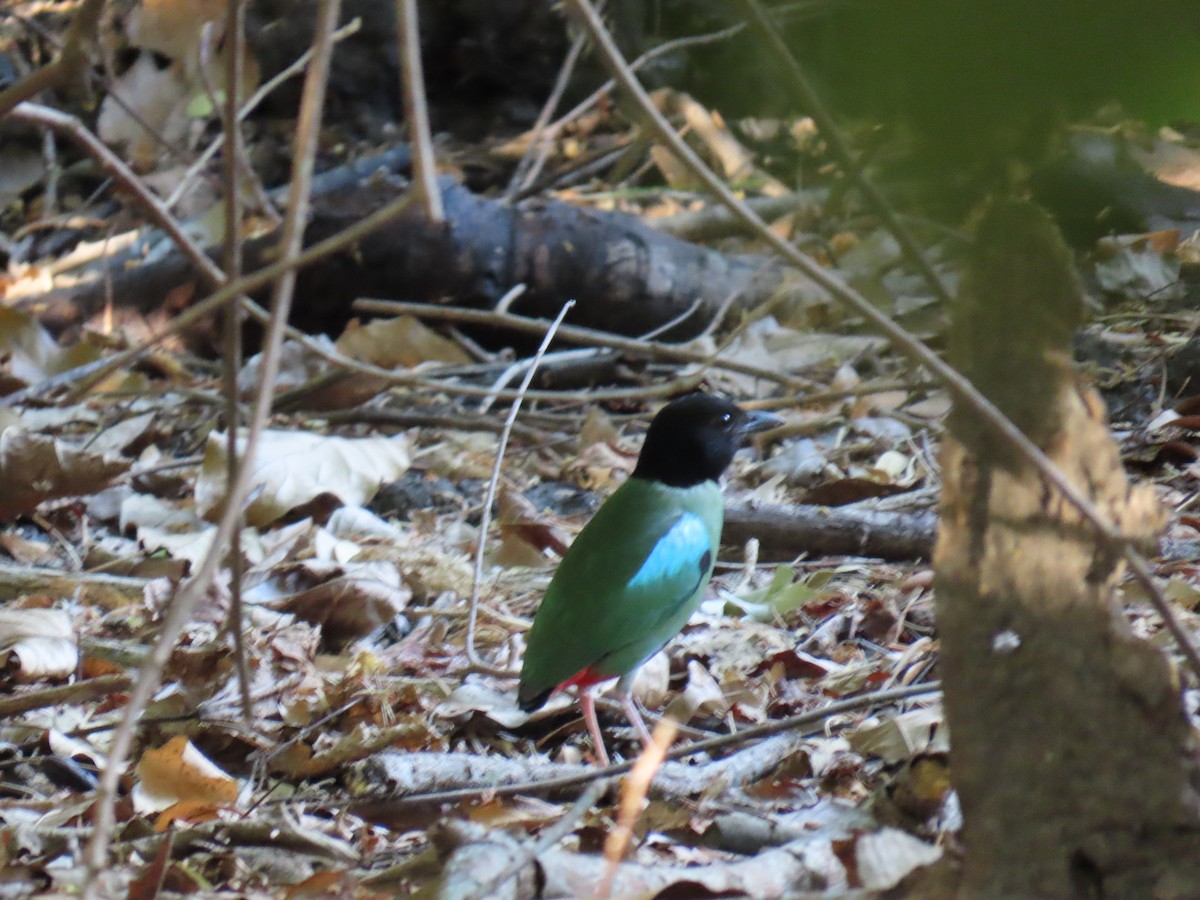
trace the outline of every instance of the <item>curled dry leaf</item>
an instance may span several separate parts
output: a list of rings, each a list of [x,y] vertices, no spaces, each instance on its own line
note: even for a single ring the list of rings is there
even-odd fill
[[[681,695],[672,705],[671,712],[684,722],[689,721],[698,712],[703,712],[716,717],[722,717],[729,711],[730,705],[721,687],[708,671],[697,660],[690,660],[687,667],[688,681]]]
[[[36,383],[74,367],[90,362],[98,358],[99,354],[95,347],[85,341],[68,348],[63,348],[33,315],[7,307],[0,307],[0,356],[5,357],[7,374],[23,385]]]
[[[294,567],[282,576],[294,587],[288,595],[272,603],[272,608],[291,613],[304,621],[321,627],[325,641],[337,645],[366,635],[376,628],[390,621],[405,608],[413,593],[400,582],[399,574],[394,566],[383,562],[338,564],[309,560]]]
[[[184,736],[176,736],[160,748],[146,750],[136,768],[138,782],[133,791],[134,809],[141,814],[161,812],[181,802],[231,806],[237,803],[239,791],[238,782],[206,757]]]
[[[0,661],[11,670],[18,681],[31,682],[46,679],[68,677],[76,671],[79,659],[76,637],[71,619],[65,611],[53,609],[0,609]]]
[[[624,452],[607,443],[595,443],[586,448],[566,466],[563,473],[566,480],[585,489],[594,490],[617,486],[632,472],[636,464],[636,455]]]
[[[859,879],[863,887],[869,890],[886,890],[894,886],[916,869],[933,863],[940,859],[943,853],[941,848],[927,843],[897,828],[886,827],[877,832],[860,836],[855,844],[855,858]]]
[[[664,650],[653,655],[636,673],[631,688],[631,695],[647,709],[660,709],[667,700],[670,692],[670,658]]]
[[[93,493],[107,487],[130,468],[131,462],[112,456],[88,452],[49,437],[10,427],[0,434],[0,521],[31,512],[44,501]]]
[[[338,339],[335,346],[342,353],[352,358],[385,368],[412,368],[423,362],[438,362],[459,365],[469,364],[473,360],[458,344],[440,335],[411,316],[404,315],[388,320],[377,320],[365,325],[348,327]]]
[[[518,539],[533,547],[536,564],[545,564],[543,550],[550,549],[560,557],[565,554],[571,540],[562,527],[555,521],[542,514],[535,504],[515,489],[505,484],[501,489],[497,504],[497,521],[506,538]]]
[[[858,752],[866,756],[877,756],[889,764],[907,760],[929,749],[935,733],[942,725],[944,716],[940,706],[913,710],[888,719],[860,727],[849,735],[850,744]]]
[[[504,728],[520,727],[532,719],[542,718],[550,714],[558,714],[571,705],[572,699],[563,694],[556,695],[543,707],[531,714],[521,711],[516,704],[515,691],[510,688],[502,689],[475,681],[465,681],[460,685],[435,708],[435,716],[440,719],[460,719],[465,720],[475,713],[481,713]]]
[[[335,496],[344,504],[361,506],[372,498],[382,483],[397,479],[410,465],[409,445],[404,437],[375,437],[356,439],[329,437],[307,433],[269,430],[262,433],[254,459],[254,469],[251,476],[254,489],[246,510],[248,524],[261,528],[323,494]],[[203,515],[210,516],[216,512],[225,497],[227,462],[227,436],[215,431],[209,435],[202,467],[195,489],[196,504]],[[244,439],[239,442],[239,454],[245,450]]]

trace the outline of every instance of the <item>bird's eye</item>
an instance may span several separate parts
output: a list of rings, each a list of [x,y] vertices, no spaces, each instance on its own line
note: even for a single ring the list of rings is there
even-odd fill
[[[732,420],[732,412],[726,411],[721,413],[719,419],[720,423],[724,425],[728,425]]]

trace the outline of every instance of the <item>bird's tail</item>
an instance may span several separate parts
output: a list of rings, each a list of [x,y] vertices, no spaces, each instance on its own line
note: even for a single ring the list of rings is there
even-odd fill
[[[531,712],[541,707],[555,690],[553,687],[545,689],[535,694],[529,692],[533,689],[524,683],[521,683],[518,690],[518,707],[524,712]]]

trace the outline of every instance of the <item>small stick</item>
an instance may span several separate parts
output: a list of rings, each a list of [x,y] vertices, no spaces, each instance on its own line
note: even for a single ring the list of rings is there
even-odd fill
[[[38,709],[73,704],[127,690],[133,681],[126,673],[100,676],[71,683],[19,694],[0,697],[0,718],[5,718]]]
[[[532,128],[530,142],[514,171],[504,195],[504,202],[512,203],[518,191],[526,189],[539,175],[553,140],[553,135],[547,134],[546,129],[550,119],[556,109],[569,82],[586,41],[586,36],[581,33],[575,36],[557,76],[555,83]]]
[[[519,388],[511,406],[500,437],[497,453],[483,507],[476,553],[465,644],[467,659],[472,667],[492,670],[478,657],[475,647],[475,638],[486,538],[505,452],[510,435],[525,394],[540,362],[565,316],[575,304],[575,300],[568,300],[563,306],[558,315],[547,331]]]
[[[242,273],[242,199],[238,171],[241,158],[241,138],[238,114],[245,47],[245,8],[243,0],[226,0],[226,38],[228,45],[225,73],[224,138],[225,221],[224,264],[226,282],[239,278]],[[227,436],[227,484],[232,485],[237,481],[240,462],[237,445],[241,415],[237,378],[243,359],[241,302],[237,298],[225,308],[223,379]],[[245,517],[241,514],[231,533],[227,564],[230,570],[228,628],[233,645],[244,724],[253,731],[253,713],[250,692],[250,676],[244,637],[242,596],[243,574],[241,534]]]
[[[597,900],[606,900],[611,894],[620,863],[633,837],[633,828],[643,809],[643,805],[654,777],[663,764],[667,752],[677,733],[677,724],[673,718],[664,718],[657,725],[650,743],[641,753],[628,777],[623,783],[617,825],[606,838],[604,849],[607,865],[604,877],[595,894]]]
[[[441,193],[437,183],[436,163],[433,149],[420,50],[419,24],[416,0],[396,0],[399,33],[398,37],[405,113],[412,147],[414,180],[428,219],[432,223],[441,223],[444,219]]]

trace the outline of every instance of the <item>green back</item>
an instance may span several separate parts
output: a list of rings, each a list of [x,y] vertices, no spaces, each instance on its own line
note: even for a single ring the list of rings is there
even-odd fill
[[[519,690],[519,701],[528,702],[591,666],[596,673],[615,677],[636,669],[680,631],[699,603],[710,578],[719,543],[724,507],[719,487],[712,481],[686,489],[668,487],[658,482],[632,478],[616,490],[577,537],[555,573],[530,630]],[[643,572],[643,567],[662,538],[688,514],[700,518],[708,540],[691,541],[670,555],[660,552]]]

